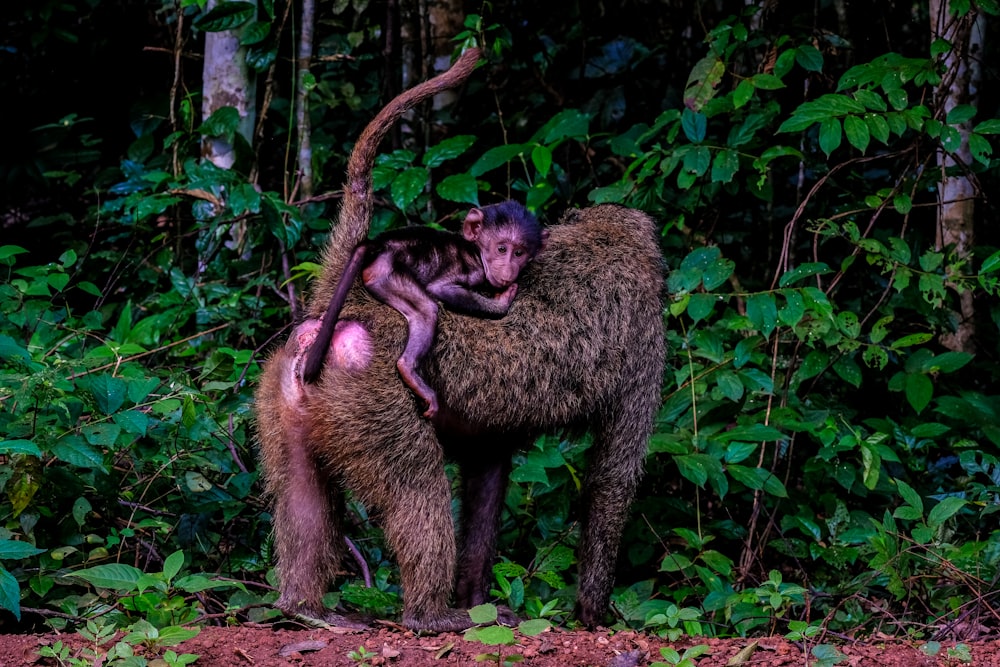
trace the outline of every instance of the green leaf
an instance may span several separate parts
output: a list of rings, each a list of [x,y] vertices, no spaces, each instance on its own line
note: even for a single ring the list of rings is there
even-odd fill
[[[271,28],[271,23],[264,21],[253,21],[244,28],[240,37],[240,45],[247,46],[257,44],[263,41],[269,36]]]
[[[779,287],[785,287],[806,278],[817,275],[822,275],[832,272],[827,264],[820,262],[814,263],[805,263],[785,273],[779,278]]]
[[[547,176],[550,170],[552,162],[552,152],[549,147],[542,145],[537,145],[532,149],[531,158],[536,170],[541,177]]]
[[[202,136],[211,137],[222,137],[231,140],[240,123],[240,118],[238,110],[231,106],[225,106],[219,108],[211,114],[197,130]],[[165,210],[165,205],[161,210]]]
[[[31,355],[27,350],[12,338],[6,335],[0,335],[0,359],[10,360],[31,361]]]
[[[759,445],[752,442],[732,442],[726,443],[724,459],[727,464],[738,463],[746,459],[755,452]]]
[[[684,132],[689,141],[696,144],[702,142],[705,138],[707,126],[707,119],[704,114],[692,110],[688,108],[684,108],[681,117],[681,124]]]
[[[769,293],[760,293],[747,296],[746,303],[747,314],[752,324],[763,336],[768,337],[775,329],[777,322],[777,309],[774,295]]]
[[[844,130],[850,144],[863,153],[867,148],[870,141],[870,132],[868,126],[865,121],[857,116],[850,115],[844,118]]]
[[[243,583],[236,581],[223,581],[210,579],[204,575],[195,574],[182,577],[173,583],[174,587],[179,590],[190,593],[195,593],[206,590],[229,588],[236,588],[242,591],[246,591],[246,587]]]
[[[886,96],[890,104],[895,110],[900,111],[908,107],[908,96],[904,88],[895,88],[886,91]]]
[[[256,5],[248,2],[230,0],[219,4],[210,11],[194,21],[194,27],[204,32],[219,32],[234,29],[252,19],[256,14]]]
[[[15,245],[4,245],[0,247],[0,261],[6,260],[13,256],[29,252],[25,248]]]
[[[893,201],[893,205],[897,212],[903,215],[908,214],[912,208],[912,201],[909,195],[904,193],[899,193],[894,196]]]
[[[905,390],[905,395],[912,408],[919,414],[928,406],[933,394],[933,385],[930,379],[925,375],[921,373],[909,373],[906,375]]]
[[[989,166],[992,153],[992,147],[986,137],[973,133],[968,134],[969,147],[974,159],[986,166]]]
[[[18,622],[21,618],[21,612],[19,603],[20,597],[20,590],[18,582],[11,573],[0,565],[0,608],[6,609],[12,613]]]
[[[757,471],[762,469],[738,465],[728,465],[726,469],[733,478],[744,485],[753,490],[759,490],[763,488],[763,480]]]
[[[39,549],[28,543],[22,541],[4,539],[0,541],[0,560],[24,559],[45,552],[45,549]]]
[[[543,619],[531,619],[519,623],[518,628],[519,632],[526,636],[537,636],[551,627],[550,621]]]
[[[736,151],[729,149],[724,149],[716,153],[712,163],[711,178],[712,182],[730,183],[732,180],[739,168],[739,160]]]
[[[622,203],[634,189],[634,184],[628,181],[622,181],[608,186],[593,189],[588,194],[588,200],[596,204],[609,203]]]
[[[743,441],[777,441],[785,439],[785,434],[775,427],[757,423],[759,424],[737,425],[715,435],[712,439],[722,442],[729,442],[734,440]]]
[[[758,89],[765,90],[777,90],[785,87],[784,82],[778,77],[774,75],[765,73],[760,73],[754,75],[751,79],[753,86]]]
[[[69,573],[65,576],[78,577],[96,587],[125,592],[137,591],[137,584],[144,573],[134,566],[123,564],[106,564]]]
[[[542,484],[549,484],[547,472],[543,466],[534,462],[528,461],[528,462],[518,466],[511,472],[511,480],[517,483],[529,483],[536,482]]]
[[[468,610],[472,622],[476,624],[482,624],[495,623],[498,617],[496,605],[487,603],[473,607]]]
[[[936,529],[967,505],[967,500],[956,496],[948,496],[943,499],[930,510],[927,519],[927,526],[933,529]]]
[[[89,389],[99,408],[105,415],[109,415],[117,411],[124,404],[125,394],[125,383],[119,378],[106,374],[90,377]]]
[[[976,115],[977,110],[974,106],[966,104],[962,104],[956,106],[949,111],[946,118],[946,122],[949,124],[954,125],[965,123],[971,120]]]
[[[778,310],[778,317],[782,324],[793,327],[801,321],[805,315],[805,309],[804,300],[799,292],[794,290],[786,290],[782,294],[785,298],[786,302],[785,306]]]
[[[857,338],[860,334],[860,322],[857,314],[851,311],[841,311],[837,316],[837,323],[838,327],[845,336],[851,338]]]
[[[923,499],[914,489],[903,480],[894,479],[901,496],[906,504],[916,509],[920,513],[922,518],[923,506]]]
[[[82,438],[74,435],[62,437],[51,449],[51,453],[59,459],[73,465],[84,468],[94,468],[106,473],[103,462],[103,454],[84,442]]]
[[[817,661],[810,664],[814,667],[832,667],[848,658],[832,645],[824,644],[815,645],[811,650],[812,655]]]
[[[841,145],[842,133],[840,120],[836,118],[825,118],[820,122],[819,139],[819,144],[822,151],[828,156]]]
[[[744,388],[737,375],[731,371],[722,371],[717,375],[716,380],[717,385],[724,396],[730,400],[736,402],[742,399],[744,392]]]
[[[89,444],[99,447],[108,448],[113,448],[121,431],[121,427],[114,423],[99,423],[97,424],[90,424],[81,428],[81,432]]]
[[[494,147],[483,154],[472,167],[469,172],[474,177],[478,177],[493,169],[506,164],[512,160],[528,151],[528,146],[521,144],[511,144]]]
[[[935,356],[928,370],[949,373],[956,371],[968,364],[974,357],[969,353],[957,351],[951,351]]]
[[[725,64],[717,54],[710,53],[695,64],[690,73],[684,90],[683,97],[685,108],[690,110],[699,111],[715,96],[716,88],[721,81],[725,71]]]
[[[17,439],[15,440],[9,440],[0,442],[0,454],[6,455],[11,454],[18,454],[32,456],[40,459],[42,453],[36,444],[29,440]]]
[[[687,479],[696,485],[703,488],[708,479],[708,472],[705,467],[703,459],[705,455],[691,454],[675,456],[673,459],[681,474]]]
[[[912,435],[919,438],[936,438],[949,432],[951,428],[944,424],[933,422],[927,422],[915,426],[911,431]]]
[[[702,293],[696,293],[691,295],[690,299],[687,306],[687,312],[692,321],[697,322],[708,317],[711,313],[717,300],[716,296],[712,294]]]
[[[729,279],[735,269],[735,262],[726,258],[719,258],[704,268],[702,275],[702,283],[705,289],[709,291],[713,291]]]
[[[675,553],[669,553],[662,559],[659,571],[666,572],[680,572],[692,565],[691,560],[683,554]]]
[[[780,498],[784,498],[788,497],[787,491],[784,485],[777,476],[770,472],[765,470],[766,475],[763,488],[766,493],[772,496]]]
[[[478,188],[478,184],[476,180],[472,175],[463,173],[449,175],[436,185],[436,192],[443,198],[454,202],[471,204],[475,206],[479,206]]]
[[[851,357],[842,357],[833,364],[834,370],[841,378],[855,387],[860,387],[862,380],[862,376],[861,371],[857,363]]]
[[[177,550],[165,559],[163,569],[163,574],[168,582],[172,580],[178,573],[183,565],[185,560],[183,551]]]
[[[92,505],[86,498],[81,496],[74,503],[72,510],[73,517],[79,528],[82,528],[85,522],[86,517],[92,510]]]
[[[711,162],[711,152],[706,146],[696,146],[685,154],[682,161],[684,173],[694,176],[699,177],[705,174],[709,167]]]
[[[150,418],[146,413],[134,409],[116,413],[112,416],[114,421],[125,432],[140,436],[146,435],[147,429],[149,424]]]
[[[917,333],[904,336],[890,344],[891,349],[896,350],[925,343],[933,338],[933,334],[929,333]]]
[[[863,442],[860,448],[862,459],[863,472],[862,477],[863,483],[867,489],[873,490],[877,485],[881,470],[881,458],[875,448],[867,442]]]
[[[460,135],[443,140],[438,144],[429,148],[423,157],[423,163],[426,167],[431,168],[436,167],[447,161],[455,158],[465,153],[476,142],[476,137],[471,135]]]
[[[743,79],[737,86],[733,93],[733,105],[737,110],[747,104],[752,97],[755,89],[751,80]]]
[[[429,179],[429,175],[426,169],[421,167],[412,167],[405,170],[394,179],[390,188],[391,197],[394,203],[400,210],[405,211],[415,200],[423,190]]]
[[[865,108],[873,111],[884,112],[888,109],[885,101],[876,91],[861,89],[854,92],[855,99],[863,104]]]
[[[548,130],[542,142],[551,145],[565,138],[584,139],[588,136],[590,119],[589,115],[576,109],[569,109],[559,112],[546,126]]]
[[[913,521],[919,521],[923,519],[923,515],[921,511],[909,505],[905,505],[896,508],[893,512],[892,516],[897,519]]]
[[[983,262],[980,268],[980,275],[984,275],[1000,269],[1000,250],[992,254],[986,259]]]
[[[823,68],[823,55],[817,48],[811,45],[802,45],[795,49],[795,60],[801,67],[807,71],[814,72],[820,72]]]
[[[992,118],[979,123],[974,129],[975,133],[980,134],[1000,134],[1000,118]]]
[[[881,116],[867,113],[864,119],[870,133],[871,137],[883,144],[887,144],[890,136],[890,129],[886,120]]]
[[[471,633],[474,639],[487,646],[512,645],[515,641],[515,636],[512,629],[504,626],[494,625],[493,626],[474,628],[469,631],[466,636]]]
[[[175,646],[196,636],[200,633],[200,628],[185,628],[178,626],[169,626],[159,629],[158,634],[157,644],[161,646]]]

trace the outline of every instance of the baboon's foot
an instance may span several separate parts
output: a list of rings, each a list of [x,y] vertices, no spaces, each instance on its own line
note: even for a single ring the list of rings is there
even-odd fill
[[[474,625],[467,610],[461,609],[446,609],[432,614],[417,615],[404,611],[402,621],[404,626],[415,631],[435,633],[442,632],[458,632],[466,630]]]
[[[503,605],[497,605],[497,624],[511,627],[515,627],[521,622],[521,618],[516,615],[511,609]]]
[[[283,604],[280,599],[274,606],[280,610],[289,618],[297,620],[312,627],[333,627],[357,630],[364,630],[369,628],[369,624],[365,622],[359,617],[343,615],[323,607],[308,606],[300,604]]]

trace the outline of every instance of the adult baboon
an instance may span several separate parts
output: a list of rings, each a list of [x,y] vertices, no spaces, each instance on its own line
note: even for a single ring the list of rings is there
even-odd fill
[[[371,209],[370,166],[380,136],[414,96],[400,104],[398,98],[370,124],[352,155],[340,217],[323,254],[324,271],[308,303],[311,319],[299,325],[265,365],[256,398],[262,469],[271,498],[280,589],[279,608],[341,624],[352,622],[322,607],[321,599],[337,570],[341,555],[342,488],[349,488],[380,520],[400,567],[405,625],[416,630],[456,631],[472,624],[465,609],[486,600],[503,496],[512,452],[542,433],[566,429],[589,429],[594,434],[582,500],[577,617],[589,626],[605,619],[622,528],[642,471],[652,420],[659,404],[664,352],[661,299],[662,265],[653,220],[638,211],[607,205],[571,212],[551,228],[547,246],[520,276],[518,296],[504,319],[492,320],[440,310],[436,341],[422,371],[439,396],[440,412],[433,423],[421,417],[417,399],[398,379],[396,362],[407,341],[405,319],[355,285],[339,319],[318,384],[303,385],[300,370],[338,279],[356,246],[366,237]],[[457,546],[444,458],[451,457],[460,465],[462,484],[461,546]],[[445,81],[453,86],[472,70],[461,61],[465,74]],[[439,77],[423,85],[430,92],[442,85]],[[457,608],[448,608],[453,589]]]

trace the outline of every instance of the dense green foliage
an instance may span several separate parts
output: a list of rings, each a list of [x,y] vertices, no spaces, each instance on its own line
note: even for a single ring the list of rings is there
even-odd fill
[[[613,607],[620,623],[666,635],[776,632],[812,638],[821,628],[930,635],[930,629],[995,623],[1000,477],[999,268],[993,202],[977,202],[980,236],[971,258],[935,245],[936,149],[955,150],[965,129],[975,160],[961,168],[988,190],[1000,171],[991,151],[1000,128],[989,98],[945,112],[934,103],[950,44],[927,39],[926,6],[896,46],[847,43],[828,9],[781,24],[775,17],[702,16],[708,29],[693,28],[694,5],[672,10],[649,2],[655,21],[605,19],[584,6],[556,19],[513,4],[510,31],[488,15],[467,18],[468,34],[492,46],[494,63],[477,74],[441,141],[410,140],[381,158],[374,179],[384,201],[374,229],[401,224],[402,217],[447,226],[457,208],[513,194],[552,222],[566,206],[617,201],[657,215],[670,274],[664,314],[672,354],[646,478],[624,543]],[[197,96],[149,74],[129,109],[132,137],[94,135],[72,99],[55,101],[31,79],[67,39],[98,57],[112,43],[76,17],[114,10],[119,2],[91,0],[18,9],[8,54],[20,75],[0,83],[33,111],[35,145],[0,158],[6,188],[0,267],[0,606],[19,619],[61,625],[103,613],[91,635],[117,623],[155,643],[208,614],[255,619],[270,617],[269,515],[256,483],[250,397],[262,357],[291,318],[289,303],[302,294],[335,205],[325,198],[295,199],[290,97],[274,90],[259,145],[241,145],[236,168],[224,171],[198,159],[203,136],[234,136],[237,117],[226,108],[199,124]],[[572,608],[576,497],[584,480],[587,441],[555,435],[516,456],[505,514],[495,596],[523,616],[564,621]],[[347,2],[322,5],[319,55],[345,54],[312,67],[313,166],[326,191],[337,187],[349,144],[379,105],[379,11]],[[270,80],[293,81],[283,3],[263,2],[256,20],[237,1],[210,15],[188,0],[159,8],[150,42],[243,24],[251,65]],[[352,576],[330,599],[387,615],[399,608],[394,564],[361,505],[352,504],[353,538],[375,571],[371,589]],[[976,355],[942,347],[964,289],[977,295]],[[818,21],[826,33],[799,29]]]

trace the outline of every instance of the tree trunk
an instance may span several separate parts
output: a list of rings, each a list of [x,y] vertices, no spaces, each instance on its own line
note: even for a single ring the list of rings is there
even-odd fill
[[[202,110],[203,118],[207,118],[215,111],[226,106],[234,107],[240,115],[239,133],[251,144],[255,120],[255,83],[249,72],[245,56],[245,50],[240,44],[241,27],[230,31],[206,33],[203,75],[203,97]],[[210,137],[205,140],[203,147],[203,156],[220,168],[230,169],[235,161],[235,147],[222,137]],[[209,0],[207,10],[213,9],[219,0]]]
[[[401,4],[402,26],[401,24],[403,71],[402,89],[409,88],[449,68],[454,46],[450,39],[462,30],[464,19],[463,4],[458,0],[406,0]],[[448,90],[436,95],[431,103],[434,110],[446,108],[457,99],[458,91]],[[414,129],[413,133],[426,145],[430,129],[429,125],[424,127],[422,135]]]
[[[315,0],[303,0],[298,51],[298,66],[295,103],[295,110],[298,129],[298,176],[300,185],[299,192],[301,197],[310,197],[313,192],[313,181],[311,139],[311,126],[309,112],[309,87],[312,79],[310,69],[313,46],[315,11]]]
[[[976,105],[981,81],[984,21],[975,9],[962,16],[953,16],[950,11],[950,0],[930,0],[931,39],[943,38],[951,43],[952,48],[945,57],[946,73],[937,94],[937,104],[946,114],[960,104]],[[942,175],[938,191],[938,214],[937,245],[940,250],[951,246],[958,260],[967,258],[974,244],[974,208],[976,189],[967,169],[973,160],[968,144],[969,122],[957,126],[962,138],[960,147],[951,155],[940,149],[936,160]],[[975,331],[973,293],[969,290],[961,290],[959,311],[953,314],[956,324],[955,331],[941,336],[941,344],[950,349],[973,352]]]

